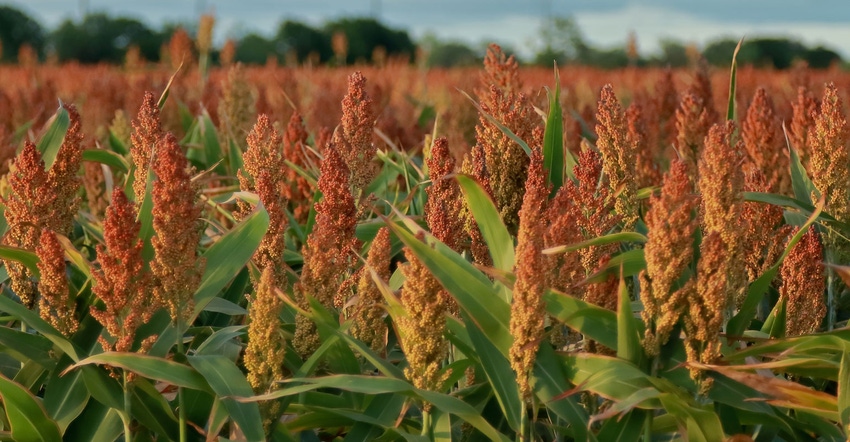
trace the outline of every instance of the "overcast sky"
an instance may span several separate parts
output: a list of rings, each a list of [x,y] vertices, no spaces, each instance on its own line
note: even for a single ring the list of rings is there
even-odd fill
[[[318,25],[326,20],[346,16],[363,16],[375,14],[388,25],[408,29],[416,39],[430,31],[442,38],[456,38],[472,44],[493,41],[509,44],[525,55],[537,34],[542,18],[549,14],[575,17],[587,41],[600,46],[622,45],[631,29],[637,34],[640,51],[645,54],[657,51],[659,39],[670,38],[701,44],[722,36],[791,36],[809,44],[825,44],[850,58],[850,0],[505,0],[144,0],[0,0],[0,4],[12,5],[25,11],[50,29],[66,18],[78,18],[84,10],[137,17],[156,28],[166,21],[194,22],[202,11],[214,11],[217,18],[216,41],[253,31],[271,35],[282,19],[291,18]]]

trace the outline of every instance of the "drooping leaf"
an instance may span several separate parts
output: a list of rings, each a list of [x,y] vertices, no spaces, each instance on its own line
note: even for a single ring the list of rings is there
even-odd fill
[[[90,364],[105,365],[128,370],[146,378],[163,382],[176,386],[204,391],[210,391],[210,385],[205,381],[203,376],[191,367],[166,359],[137,353],[106,352],[91,356],[71,366],[69,371]]]
[[[25,388],[0,374],[0,399],[2,399],[8,421],[11,427],[11,435],[14,440],[23,441],[58,441],[62,439],[58,426],[55,421],[49,418],[46,411],[40,402]]]

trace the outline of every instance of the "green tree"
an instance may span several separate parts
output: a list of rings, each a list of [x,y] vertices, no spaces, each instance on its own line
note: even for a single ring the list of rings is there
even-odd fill
[[[291,53],[295,54],[299,62],[303,62],[313,53],[318,54],[320,62],[328,62],[333,56],[330,37],[325,33],[298,21],[286,20],[279,26],[278,31],[274,39],[275,47],[275,51],[280,55],[285,57]]]
[[[375,48],[384,47],[388,56],[407,56],[412,59],[415,53],[415,46],[406,31],[392,29],[387,27],[373,18],[344,18],[326,24],[324,28],[326,35],[331,36],[338,32],[344,33],[348,42],[348,48],[346,62],[350,64],[360,61],[370,61]]]
[[[539,33],[539,40],[536,44],[537,48],[534,58],[534,63],[539,65],[550,66],[554,59],[558,64],[573,63],[586,64],[592,51],[590,47],[585,41],[577,24],[572,17],[551,17],[541,25]]]
[[[661,56],[654,61],[658,64],[675,68],[688,66],[689,61],[687,51],[687,47],[679,41],[672,39],[663,39],[659,42],[661,51]]]
[[[80,24],[67,19],[50,35],[50,43],[61,61],[76,60],[85,63],[109,62],[116,63],[121,62],[127,49],[132,45],[138,46],[143,56],[149,60],[157,60],[159,56],[159,48],[164,41],[162,35],[155,32],[136,19],[121,17],[114,18],[102,13],[87,15]]]
[[[23,44],[29,44],[39,55],[43,54],[45,43],[45,33],[41,25],[36,21],[21,11],[17,9],[7,6],[0,6],[0,42],[2,42],[2,61],[16,61],[19,47]]]
[[[276,47],[274,42],[256,33],[250,33],[241,38],[237,45],[235,56],[235,60],[247,64],[265,64],[270,54],[276,56]]]
[[[819,46],[814,48],[806,50],[803,56],[804,59],[811,68],[822,69],[829,68],[834,63],[840,63],[842,59],[838,53],[828,48],[821,46]]]

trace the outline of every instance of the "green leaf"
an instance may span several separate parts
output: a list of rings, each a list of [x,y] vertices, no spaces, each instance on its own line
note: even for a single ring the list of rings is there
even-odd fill
[[[606,347],[616,350],[618,349],[618,318],[614,312],[583,301],[576,298],[550,289],[544,296],[548,313],[571,328],[591,339],[598,342]]]
[[[175,71],[170,78],[159,99],[157,103],[157,107],[161,110],[164,106],[168,98],[170,93],[170,89],[175,79],[183,66],[182,60],[181,63]]]
[[[732,121],[736,121],[736,103],[735,99],[736,87],[737,57],[743,43],[743,38],[741,38],[738,43],[733,53],[730,76],[729,96],[727,110],[727,120]]]
[[[45,166],[45,170],[49,170],[53,165],[63,142],[68,129],[70,125],[70,119],[68,111],[62,106],[60,101],[60,106],[51,120],[45,133],[37,145],[37,149],[41,153]]]
[[[53,348],[53,343],[44,337],[36,334],[26,333],[22,331],[4,326],[0,328],[0,346],[4,347],[2,350],[22,363],[31,360],[46,369],[51,369],[55,366],[56,362],[51,356]]]
[[[63,433],[71,423],[75,419],[83,412],[91,396],[88,391],[81,371],[76,371],[60,377],[59,370],[53,370],[45,386],[44,401],[44,406],[49,416],[54,419]],[[63,363],[71,363],[67,356],[63,358]]]
[[[665,409],[679,421],[682,422],[687,430],[686,439],[690,441],[705,442],[724,440],[725,436],[720,422],[718,417],[715,413],[690,406],[678,397],[672,394],[662,394],[660,399]]]
[[[104,164],[126,174],[130,169],[130,165],[124,157],[114,152],[103,149],[88,149],[83,151],[82,158],[83,161],[95,162],[97,163]]]
[[[74,344],[49,324],[42,319],[39,315],[14,301],[4,296],[0,296],[0,311],[3,311],[20,320],[49,340],[62,351],[76,361],[80,359],[79,357],[80,353]]]
[[[544,167],[548,173],[548,181],[552,186],[552,194],[556,193],[561,187],[564,181],[564,170],[565,166],[564,161],[563,124],[563,117],[560,102],[560,94],[561,86],[558,68],[556,64],[554,71],[555,79],[554,94],[547,89],[547,94],[549,101],[549,113],[547,117],[544,135],[543,153],[544,163]]]
[[[126,155],[130,153],[126,146],[124,142],[118,138],[112,129],[110,129],[109,132],[108,144],[112,151],[120,155]]]
[[[783,131],[790,156],[790,167],[792,186],[795,198],[800,201],[807,202],[810,206],[814,203],[812,200],[812,195],[820,196],[820,192],[818,191],[809,177],[799,157],[797,150],[802,146],[792,146],[783,122]]]
[[[512,272],[515,261],[513,241],[506,227],[501,221],[501,217],[492,200],[487,193],[474,178],[464,175],[457,175],[457,179],[468,205],[487,245],[494,263],[494,267],[505,272]]]
[[[580,242],[569,245],[557,246],[548,248],[543,251],[544,254],[553,254],[564,253],[579,250],[587,247],[605,245],[614,243],[625,242],[646,243],[647,237],[637,232],[618,232],[604,235]]]
[[[221,313],[232,316],[248,315],[248,311],[242,307],[228,300],[218,297],[213,297],[208,302],[204,310],[210,312]]]
[[[219,142],[218,134],[209,114],[205,109],[199,119],[199,127],[201,132],[205,154],[208,162],[216,161],[214,159],[223,158],[224,153]],[[217,174],[226,176],[227,172],[223,164],[219,163],[214,169]]]
[[[487,338],[472,321],[468,319],[466,314],[462,314],[471,341],[475,349],[475,354],[480,361],[480,365],[484,372],[505,418],[512,429],[516,432],[520,432],[520,414],[526,412],[520,398],[515,374],[508,360]]]
[[[168,403],[159,391],[147,380],[138,378],[132,382],[130,414],[144,427],[151,430],[164,437],[174,440],[179,433],[178,423]]]
[[[402,380],[375,376],[361,375],[334,375],[325,377],[309,378],[293,378],[284,382],[300,384],[290,387],[285,387],[269,394],[241,399],[246,401],[269,400],[322,388],[334,388],[359,393],[374,395],[390,393],[399,393],[409,397],[427,401],[445,413],[453,414],[465,420],[492,440],[509,441],[507,437],[500,433],[485,420],[476,409],[459,399],[445,394],[416,389],[406,381]]]
[[[238,396],[245,397],[253,395],[253,391],[242,373],[231,360],[226,357],[217,355],[204,355],[202,356],[189,356],[188,361],[206,380],[217,396],[222,399],[224,405],[233,420],[240,428],[248,441],[261,441],[265,439],[259,408],[256,403],[245,403],[236,401],[231,397]]]
[[[620,418],[613,418],[606,420],[599,432],[597,438],[602,441],[612,441],[625,442],[632,441],[636,442],[640,440],[642,435],[641,432],[646,420],[647,411],[642,410],[632,410]]]
[[[176,386],[204,391],[210,391],[210,387],[201,375],[192,368],[167,359],[136,353],[108,352],[91,356],[71,366],[68,370],[92,364],[105,365],[128,370],[146,378],[163,382]]]
[[[621,276],[618,289],[619,299],[617,317],[617,357],[639,365],[643,357],[643,348],[641,344],[640,333],[637,323],[631,308],[631,302],[627,286],[623,277]]]
[[[506,301],[497,296],[497,290],[489,279],[462,257],[429,234],[425,233],[426,243],[419,240],[409,232],[391,223],[387,223],[388,226],[430,271],[435,277],[469,315],[503,354],[506,354],[513,341],[509,328],[510,307]],[[410,229],[416,224],[406,223]]]
[[[222,348],[229,343],[233,342],[236,338],[245,334],[246,326],[242,325],[233,326],[225,327],[216,331],[200,344],[195,351],[196,354],[201,355],[211,355],[220,354]]]
[[[48,442],[59,441],[62,437],[56,422],[49,418],[43,406],[27,389],[0,374],[0,398],[3,402],[13,438],[18,441],[44,441]]]
[[[246,218],[226,234],[218,239],[203,255],[206,261],[205,271],[199,287],[194,295],[195,307],[193,318],[206,308],[207,304],[238,274],[251,258],[259,245],[269,226],[269,217],[267,212],[260,203],[256,208],[253,213]]]
[[[390,393],[371,396],[369,404],[363,412],[363,416],[370,420],[368,422],[364,419],[359,419],[348,432],[344,440],[346,442],[367,442],[373,440],[382,434],[385,429],[394,427],[396,421],[402,412],[405,401],[404,396]]]
[[[841,363],[838,382],[838,390],[837,394],[838,398],[838,410],[841,423],[846,432],[850,427],[850,357],[847,352],[843,352],[841,359]]]
[[[35,253],[27,250],[15,247],[0,245],[0,259],[14,261],[22,264],[37,277],[41,277],[37,265],[39,261]]]

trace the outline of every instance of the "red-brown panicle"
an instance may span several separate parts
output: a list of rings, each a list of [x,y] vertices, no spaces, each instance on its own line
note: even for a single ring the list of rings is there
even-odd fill
[[[694,81],[689,90],[701,99],[704,105],[710,124],[714,124],[720,121],[720,117],[716,109],[710,75],[709,66],[706,59],[701,57],[698,61],[694,77]]]
[[[82,182],[76,175],[79,170],[82,156],[82,139],[80,118],[73,104],[65,107],[69,114],[70,124],[52,165],[49,170],[45,171],[45,164],[40,153],[34,144],[28,141],[21,152],[11,165],[8,181],[9,191],[7,197],[0,197],[0,201],[5,205],[4,215],[9,227],[3,242],[8,245],[34,251],[44,228],[60,234],[68,233],[71,229],[80,200],[77,196]],[[36,291],[31,279],[33,275],[25,266],[13,261],[6,261],[12,289],[27,307],[34,307],[36,299]]]
[[[368,345],[374,351],[380,354],[385,350],[388,330],[384,318],[385,314],[384,299],[370,272],[374,271],[384,283],[388,283],[391,276],[391,264],[392,252],[389,231],[386,227],[382,227],[378,232],[369,249],[365,267],[360,273],[357,285],[357,302],[354,309],[351,335]]]
[[[449,176],[455,172],[455,161],[449,150],[447,139],[443,137],[435,140],[431,150],[431,155],[427,162],[431,184],[426,190],[427,198],[425,209],[426,222],[433,235],[453,250],[460,251],[465,236],[463,219],[461,213],[463,206],[463,196],[456,180]]]
[[[742,196],[744,177],[741,168],[742,156],[740,146],[731,144],[735,125],[732,121],[724,124],[714,125],[705,140],[705,149],[701,156],[699,164],[700,173],[698,186],[702,199],[703,224],[706,231],[719,233],[725,243],[731,246],[740,246],[741,227],[740,223],[743,200]]]
[[[780,206],[747,201],[743,205],[742,218],[745,229],[743,241],[744,245],[743,249],[744,253],[743,257],[748,279],[751,282],[761,276],[765,270],[776,262],[783,250],[789,234],[788,226],[782,226],[784,219],[784,209]],[[756,171],[745,175],[744,191],[765,193],[771,191],[761,172]]]
[[[706,138],[705,147],[699,165],[700,173],[698,185],[702,200],[701,213],[705,236],[714,232],[720,236],[725,246],[725,268],[717,271],[726,271],[728,296],[732,300],[741,299],[746,285],[746,272],[743,265],[744,257],[743,249],[746,229],[742,217],[744,203],[743,196],[744,176],[740,166],[743,159],[741,141],[733,146],[734,122],[728,121],[724,124],[714,125]]]
[[[335,145],[331,143],[325,150],[325,157],[321,165],[318,186],[324,198],[315,206],[316,214],[316,222],[303,250],[304,264],[302,269],[300,282],[295,289],[302,294],[301,305],[308,308],[307,296],[313,297],[326,307],[331,307],[351,264],[358,242],[355,237],[355,229],[357,221],[357,212],[353,198],[348,185],[349,170]],[[306,317],[298,316],[293,344],[302,357],[309,356],[317,348],[319,343],[315,324]]]
[[[662,176],[660,160],[660,156],[658,149],[659,144],[656,139],[652,144],[647,137],[648,131],[646,121],[643,114],[643,107],[636,103],[632,103],[625,112],[625,116],[627,127],[626,140],[627,144],[634,147],[636,155],[635,179],[636,183],[636,188],[643,188],[660,184]]]
[[[627,126],[624,113],[611,85],[607,84],[603,87],[598,104],[596,130],[598,137],[596,145],[602,155],[603,168],[609,179],[609,186],[615,198],[615,211],[622,216],[624,223],[624,230],[630,230],[638,218],[638,207],[636,201],[636,190],[637,186],[635,164],[637,158],[636,148],[627,135]]]
[[[56,157],[48,173],[48,189],[41,190],[52,192],[55,196],[54,204],[51,210],[51,214],[46,220],[44,227],[60,234],[69,233],[73,225],[73,219],[77,212],[81,200],[77,195],[80,190],[82,181],[76,176],[81,167],[83,149],[82,145],[83,137],[80,116],[74,105],[64,105],[65,109],[69,114],[70,124]]]
[[[814,227],[810,227],[800,241],[792,248],[790,253],[783,262],[780,271],[782,282],[780,289],[780,300],[786,301],[786,337],[800,336],[813,333],[817,331],[826,314],[824,269],[823,260],[823,250]]]
[[[686,354],[688,361],[709,364],[716,363],[721,356],[720,334],[731,299],[729,289],[729,270],[734,258],[728,254],[727,245],[719,232],[708,231],[703,238],[700,250],[701,254],[697,267],[697,280],[695,290],[691,290],[687,299],[688,311],[684,321]],[[701,391],[705,392],[711,385],[711,378],[705,380],[700,369],[690,369],[692,378],[700,382]]]
[[[63,249],[55,233],[44,228],[41,234],[39,243],[35,251],[39,259],[38,267],[40,274],[38,289],[40,294],[39,303],[39,315],[66,337],[70,337],[77,329],[79,324],[75,314],[75,298],[70,291],[66,273],[66,267]]]
[[[144,199],[148,177],[148,172],[151,166],[151,160],[157,144],[164,133],[156,100],[151,92],[145,92],[143,102],[137,117],[132,123],[133,131],[131,138],[131,146],[130,151],[134,165],[133,188],[136,203],[140,205]]]
[[[711,118],[702,99],[693,93],[688,93],[683,96],[679,107],[676,112],[676,125],[677,135],[675,145],[679,156],[688,166],[694,185],[698,179],[698,173],[697,164],[702,153],[704,140],[712,123]]]
[[[810,170],[813,183],[817,189],[826,199],[825,211],[840,221],[845,222],[850,222],[850,167],[850,150],[848,150],[848,128],[843,103],[834,84],[830,83],[826,85],[821,105],[821,111],[815,118],[815,122],[808,135],[808,141],[811,148]]]
[[[358,198],[363,198],[361,194],[377,174],[377,170],[372,163],[377,152],[377,148],[372,141],[373,130],[376,117],[372,101],[365,89],[367,79],[358,71],[351,75],[348,80],[348,91],[342,101],[343,114],[340,126],[334,134],[333,140],[345,161],[350,173],[350,184],[354,195]]]
[[[809,138],[809,134],[815,124],[815,118],[819,112],[819,104],[809,89],[802,86],[798,88],[797,100],[792,105],[792,118],[788,132],[789,139],[792,147],[798,153],[801,163],[807,171],[810,171],[810,167],[811,147]]]
[[[274,290],[278,288],[275,282],[277,278],[272,267],[265,267],[263,271],[255,292],[254,296],[249,296],[249,311],[248,342],[244,357],[244,363],[248,372],[247,379],[256,394],[263,394],[271,392],[283,378],[283,371],[286,343],[281,326],[280,314],[283,308],[283,303]],[[272,400],[260,402],[260,407],[265,430],[267,434],[273,423],[280,418],[280,401]]]
[[[658,80],[655,87],[653,105],[658,123],[658,135],[656,141],[658,145],[652,149],[657,149],[659,154],[663,154],[665,149],[674,143],[676,138],[676,113],[679,103],[679,97],[675,86],[672,69],[667,68]]]
[[[522,203],[524,185],[527,174],[528,156],[522,148],[482,114],[476,127],[476,144],[483,148],[483,153],[491,194],[503,221],[511,233],[516,234],[518,227],[518,212]],[[521,84],[517,75],[517,64],[513,57],[506,58],[497,45],[490,45],[485,62],[485,73],[482,77],[482,89],[478,91],[481,108],[501,124],[508,128],[521,139],[532,142],[534,128],[541,124],[526,95],[519,92]]]
[[[131,352],[138,327],[149,321],[156,308],[154,301],[151,296],[152,283],[150,275],[145,270],[144,260],[142,256],[143,243],[139,237],[140,224],[136,219],[136,211],[134,203],[129,201],[120,187],[116,187],[112,194],[112,202],[107,209],[103,225],[104,245],[97,245],[97,259],[100,265],[93,273],[94,283],[91,291],[104,302],[103,308],[92,306],[90,311],[92,316],[103,325],[112,340],[99,339],[104,351]],[[146,345],[153,344],[151,339]],[[147,346],[143,344],[142,351]]]
[[[686,308],[687,288],[674,289],[676,283],[693,259],[693,235],[698,225],[695,210],[698,206],[698,197],[693,193],[689,178],[686,164],[679,159],[671,165],[670,170],[664,177],[660,195],[652,195],[646,219],[648,239],[644,249],[646,264],[646,269],[640,273],[641,290],[640,295],[644,308],[642,315],[644,321],[647,325],[644,347],[649,355],[657,355],[661,346],[667,342],[670,333]]]
[[[530,399],[532,392],[529,376],[536,359],[537,348],[544,334],[546,312],[543,296],[546,289],[546,280],[544,272],[544,258],[542,251],[544,244],[545,224],[541,222],[546,209],[549,189],[541,151],[535,148],[530,160],[523,204],[519,213],[520,223],[517,242],[516,279],[513,290],[513,300],[511,306],[510,331],[514,339],[509,352],[511,366],[516,374],[521,396],[526,400]]]
[[[780,121],[775,112],[773,103],[764,88],[758,88],[749,107],[741,128],[741,134],[747,154],[745,164],[748,168],[758,170],[764,174],[768,187],[774,193],[790,195],[792,191],[789,169],[789,160]]]
[[[54,204],[56,195],[49,191],[48,182],[48,173],[44,169],[44,163],[34,143],[26,141],[23,149],[13,162],[10,170],[9,181],[10,193],[1,199],[5,206],[4,215],[9,227],[3,239],[4,244],[29,250],[34,250],[38,243],[41,230],[51,215],[50,209]],[[22,264],[16,261],[3,260],[10,277],[12,290],[28,308],[34,307],[36,299],[36,290],[32,280],[33,274]]]
[[[188,320],[193,313],[193,295],[198,286],[205,267],[205,260],[198,256],[198,249],[204,225],[201,216],[203,208],[196,185],[193,183],[188,161],[173,134],[163,136],[156,147],[157,159],[152,166],[157,178],[153,185],[153,227],[155,234],[151,241],[156,255],[150,265],[155,278],[154,295],[161,304],[167,308],[172,319],[176,323]]]
[[[461,212],[465,230],[470,239],[469,249],[474,261],[479,265],[488,266],[492,265],[492,259],[488,247],[483,238],[482,234],[474,217],[466,204],[464,204]],[[469,175],[475,178],[488,194],[493,195],[489,185],[489,176],[487,170],[483,146],[477,145],[472,146],[471,150],[465,157],[461,167],[461,172]]]
[[[262,114],[247,138],[248,147],[243,156],[244,167],[237,173],[242,191],[252,191],[257,193],[269,216],[269,227],[254,255],[255,261],[260,269],[271,267],[274,271],[274,283],[276,287],[283,288],[286,282],[285,273],[286,267],[283,263],[282,257],[285,247],[285,233],[289,226],[286,211],[286,200],[280,189],[286,185],[285,171],[289,169],[285,164],[282,149],[282,138],[272,126],[268,116]],[[240,216],[246,216],[252,208],[246,203],[240,202]]]
[[[168,44],[168,53],[170,60],[172,70],[178,69],[182,64],[184,69],[194,64],[193,45],[192,39],[183,27],[178,27],[174,32],[171,37]]]
[[[297,111],[292,114],[283,137],[283,158],[305,170],[310,170],[319,160],[314,153],[308,150],[307,145],[308,134],[301,116]],[[283,194],[288,201],[296,220],[301,224],[306,223],[310,211],[314,189],[307,180],[292,167],[286,167],[284,171]]]

